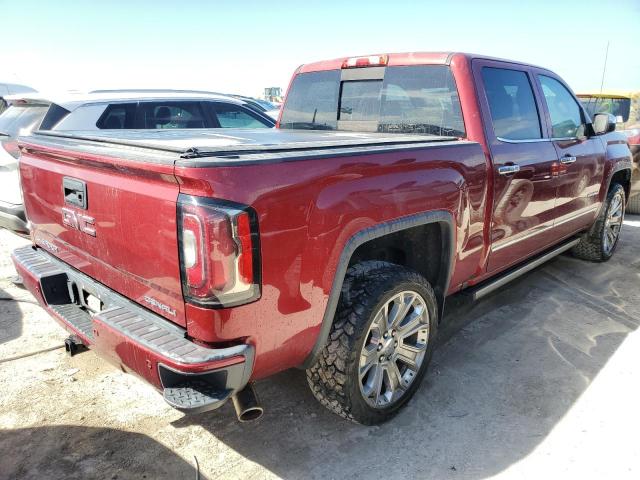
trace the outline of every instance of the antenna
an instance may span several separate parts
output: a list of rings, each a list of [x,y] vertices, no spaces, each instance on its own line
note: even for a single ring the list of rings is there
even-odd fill
[[[602,93],[603,89],[604,82],[607,63],[608,54],[609,46],[610,42],[608,40],[607,44],[603,69],[601,84],[600,93]]]

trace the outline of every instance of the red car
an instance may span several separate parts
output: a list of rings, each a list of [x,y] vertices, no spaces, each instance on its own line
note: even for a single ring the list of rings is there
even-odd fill
[[[414,53],[345,58],[304,65],[295,72],[276,130],[65,132],[41,132],[21,140],[20,172],[33,245],[14,252],[14,262],[25,284],[47,310],[72,334],[66,345],[71,352],[81,343],[156,386],[170,404],[188,413],[214,409],[233,398],[240,419],[256,418],[262,412],[251,382],[291,367],[305,368],[313,394],[331,411],[362,424],[376,424],[393,416],[413,396],[429,364],[447,296],[463,290],[478,299],[565,250],[590,261],[607,261],[613,254],[619,237],[630,180],[631,158],[625,136],[615,132],[615,117],[596,114],[592,124],[568,86],[553,72],[526,64],[458,53]]]

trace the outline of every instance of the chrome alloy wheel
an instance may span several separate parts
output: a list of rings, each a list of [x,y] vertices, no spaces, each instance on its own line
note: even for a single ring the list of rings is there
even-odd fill
[[[624,218],[624,208],[622,195],[618,193],[612,199],[608,211],[606,215],[603,236],[603,247],[606,254],[610,254],[616,244]]]
[[[391,298],[377,312],[370,327],[360,354],[359,369],[359,380],[360,390],[366,402],[374,408],[384,408],[394,403],[403,396],[416,378],[425,357],[429,336],[429,314],[425,301],[419,293],[412,291],[402,291]]]

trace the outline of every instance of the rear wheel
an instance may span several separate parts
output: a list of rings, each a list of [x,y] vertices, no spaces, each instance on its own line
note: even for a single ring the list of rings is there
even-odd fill
[[[357,264],[348,270],[333,326],[327,343],[315,365],[306,371],[308,382],[315,397],[328,409],[339,415],[359,423],[371,425],[387,421],[412,397],[426,371],[435,343],[437,323],[437,302],[431,286],[422,276],[401,266],[384,262],[370,261]]]
[[[579,258],[591,261],[602,262],[609,260],[613,255],[618,242],[621,229],[624,218],[625,202],[625,192],[623,187],[619,184],[613,184],[608,192],[606,201],[594,225],[589,232],[585,233],[581,238],[579,244],[575,246],[572,250],[573,255]]]

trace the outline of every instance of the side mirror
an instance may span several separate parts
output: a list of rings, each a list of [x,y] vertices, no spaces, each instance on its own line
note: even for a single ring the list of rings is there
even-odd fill
[[[610,114],[606,113],[599,113],[594,116],[593,125],[593,130],[596,135],[600,135],[608,133],[615,131],[616,125],[616,117]]]

